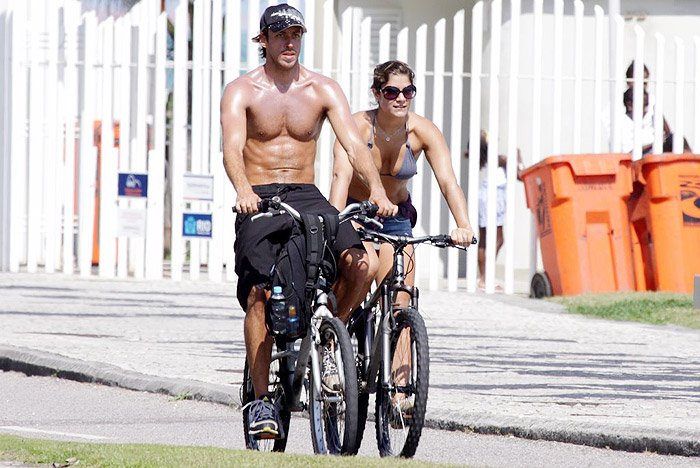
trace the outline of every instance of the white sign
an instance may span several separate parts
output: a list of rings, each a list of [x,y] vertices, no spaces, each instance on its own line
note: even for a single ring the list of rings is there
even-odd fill
[[[146,208],[130,208],[120,207],[118,210],[117,233],[117,237],[145,238],[146,226]]]
[[[214,189],[214,182],[213,175],[184,174],[183,199],[188,200],[213,201]]]

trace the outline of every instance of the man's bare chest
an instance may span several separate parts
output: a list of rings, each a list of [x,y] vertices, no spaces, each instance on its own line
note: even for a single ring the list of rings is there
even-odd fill
[[[320,132],[325,115],[325,110],[318,100],[304,93],[280,94],[268,94],[260,99],[256,99],[249,108],[247,118],[249,136],[260,139],[268,139],[283,135],[288,135],[300,141],[305,141],[316,138]]]

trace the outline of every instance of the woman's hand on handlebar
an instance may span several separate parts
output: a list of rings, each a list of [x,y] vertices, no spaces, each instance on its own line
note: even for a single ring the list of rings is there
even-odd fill
[[[452,231],[450,236],[453,243],[456,245],[467,247],[472,244],[475,244],[476,239],[473,231],[470,226],[467,228],[457,228]]]
[[[259,211],[258,205],[261,199],[256,193],[251,191],[250,193],[246,194],[239,192],[237,198],[235,205],[235,212],[243,214],[250,214],[255,213]]]

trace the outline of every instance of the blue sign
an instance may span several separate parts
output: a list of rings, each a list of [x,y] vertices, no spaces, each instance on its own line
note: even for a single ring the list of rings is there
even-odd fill
[[[118,196],[131,197],[147,197],[148,179],[148,174],[123,173],[119,173],[118,190]]]
[[[183,236],[187,237],[208,238],[212,238],[212,214],[183,213]]]

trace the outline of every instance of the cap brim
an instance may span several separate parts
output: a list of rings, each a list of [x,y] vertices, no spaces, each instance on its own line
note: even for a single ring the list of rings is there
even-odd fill
[[[307,31],[303,23],[296,21],[282,20],[284,21],[279,21],[268,26],[271,31],[276,33],[295,26],[301,27],[303,32],[307,32]]]

